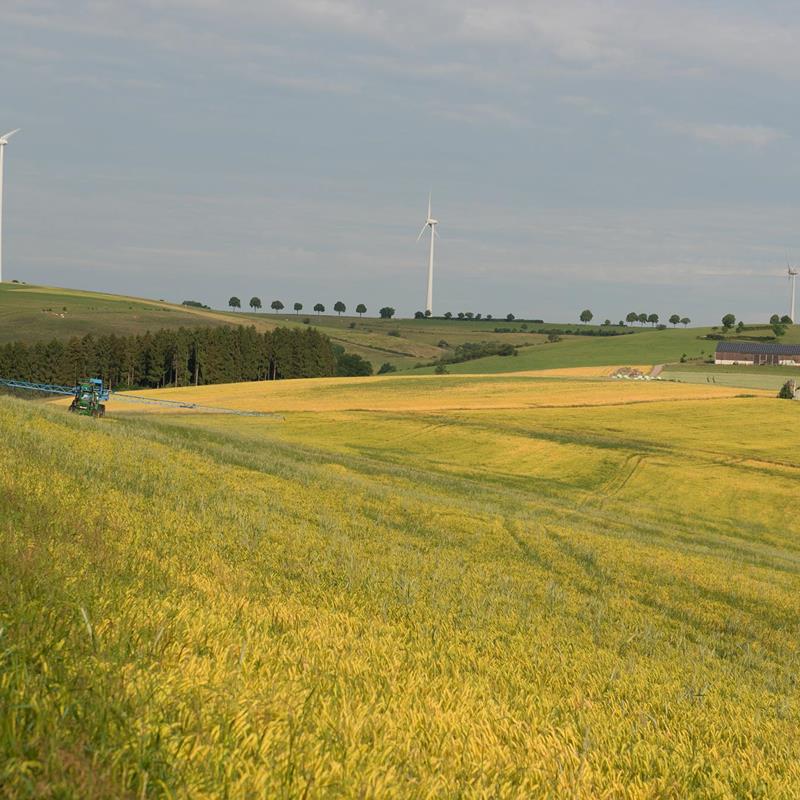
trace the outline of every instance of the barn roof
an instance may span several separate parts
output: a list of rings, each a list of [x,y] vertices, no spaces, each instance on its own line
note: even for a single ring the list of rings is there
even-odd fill
[[[787,355],[800,355],[800,345],[769,343],[752,342],[742,341],[722,341],[717,344],[716,353],[766,354]]]

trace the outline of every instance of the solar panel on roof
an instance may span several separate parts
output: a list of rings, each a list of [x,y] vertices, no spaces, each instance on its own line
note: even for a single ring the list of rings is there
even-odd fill
[[[718,342],[716,349],[717,353],[735,353],[761,355],[800,355],[800,345],[738,341]]]

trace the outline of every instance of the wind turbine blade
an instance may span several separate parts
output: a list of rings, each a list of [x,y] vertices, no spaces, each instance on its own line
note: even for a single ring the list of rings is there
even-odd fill
[[[427,219],[431,219],[431,197],[432,193],[430,191],[429,193],[429,197],[428,212]]]
[[[22,129],[16,129],[0,136],[0,139],[7,139],[9,138],[21,130]]]
[[[416,241],[419,242],[423,234],[428,226],[427,223],[422,227],[422,228],[418,237]]]

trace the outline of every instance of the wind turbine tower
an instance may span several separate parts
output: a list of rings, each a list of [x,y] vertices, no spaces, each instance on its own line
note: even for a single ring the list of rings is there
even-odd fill
[[[2,225],[3,203],[3,168],[5,147],[10,137],[20,130],[16,129],[0,136],[0,282],[2,282]]]
[[[429,201],[427,219],[421,230],[417,240],[418,243],[426,229],[430,227],[431,234],[429,260],[426,307],[426,312],[433,313],[432,305],[433,283],[434,245],[435,236],[437,236],[436,227],[439,221],[432,217],[431,208],[431,196],[429,193]]]
[[[795,310],[796,305],[795,300],[796,299],[795,290],[796,276],[798,275],[798,271],[787,265],[787,270],[791,285],[791,290],[790,317],[793,323],[796,323]]]

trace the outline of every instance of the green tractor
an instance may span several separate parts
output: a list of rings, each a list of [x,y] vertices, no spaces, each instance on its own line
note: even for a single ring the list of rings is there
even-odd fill
[[[108,390],[104,389],[102,379],[96,378],[81,379],[75,388],[75,394],[69,410],[74,413],[94,417],[102,417],[106,414],[104,401],[108,399],[109,394]]]

